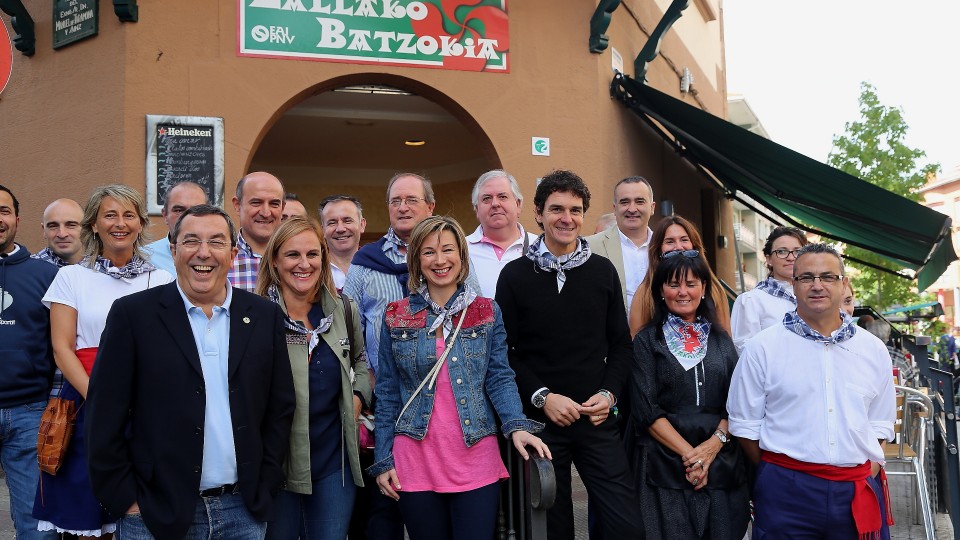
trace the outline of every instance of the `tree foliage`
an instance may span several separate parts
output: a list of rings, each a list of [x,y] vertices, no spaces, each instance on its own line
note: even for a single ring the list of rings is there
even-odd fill
[[[829,165],[914,201],[920,201],[919,189],[926,183],[927,175],[940,169],[938,164],[919,165],[919,160],[925,157],[925,151],[907,146],[904,141],[908,128],[900,108],[883,105],[878,98],[875,87],[863,81],[859,98],[860,119],[845,123],[845,133],[834,136],[832,149],[828,157]],[[853,286],[861,302],[881,310],[898,305],[908,305],[920,301],[914,282],[850,261],[849,265],[857,269],[852,279]],[[869,251],[849,245],[843,249],[847,256],[898,271],[891,262]]]

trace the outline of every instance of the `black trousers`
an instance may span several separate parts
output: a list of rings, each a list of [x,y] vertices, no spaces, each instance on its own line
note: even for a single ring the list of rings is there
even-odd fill
[[[599,426],[593,426],[585,416],[568,427],[560,427],[547,420],[546,429],[539,435],[551,450],[557,482],[557,496],[555,504],[548,514],[548,537],[552,540],[574,540],[574,517],[571,482],[571,463],[575,465],[586,487],[591,505],[591,511],[595,511],[604,531],[604,537],[628,540],[644,538],[635,481],[629,468],[625,450],[615,421],[609,421]]]

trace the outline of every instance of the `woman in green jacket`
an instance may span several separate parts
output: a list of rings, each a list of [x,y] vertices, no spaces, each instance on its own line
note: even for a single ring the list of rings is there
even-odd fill
[[[268,244],[260,264],[256,292],[277,302],[287,316],[286,335],[296,394],[296,407],[291,433],[290,448],[285,465],[287,482],[276,503],[276,519],[268,525],[267,539],[343,540],[346,536],[357,487],[363,485],[358,452],[357,421],[362,405],[370,399],[370,384],[357,308],[347,297],[341,297],[333,285],[328,253],[321,228],[315,221],[301,217],[291,217],[280,225]]]

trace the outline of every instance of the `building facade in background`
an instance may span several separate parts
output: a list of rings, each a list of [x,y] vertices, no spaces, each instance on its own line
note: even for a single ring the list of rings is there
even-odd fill
[[[624,1],[612,14],[605,33],[609,46],[599,54],[590,52],[591,22],[599,2],[559,2],[548,0],[484,0],[472,3],[431,0],[248,0],[140,2],[136,22],[121,22],[111,1],[21,0],[35,22],[36,52],[30,57],[14,52],[11,79],[0,97],[0,181],[17,191],[25,223],[39,223],[43,207],[57,196],[84,200],[93,186],[119,181],[143,190],[157,210],[165,186],[185,175],[206,173],[217,201],[229,200],[240,177],[253,170],[270,170],[314,213],[321,199],[335,193],[350,193],[362,200],[369,238],[380,236],[389,224],[383,197],[387,180],[397,171],[420,171],[436,183],[437,213],[453,215],[469,229],[476,224],[469,192],[479,174],[498,167],[515,174],[524,193],[531,198],[538,178],[557,167],[574,170],[587,181],[594,199],[585,224],[587,229],[612,206],[612,186],[623,177],[640,174],[652,181],[657,202],[701,226],[720,276],[732,284],[736,267],[732,206],[711,184],[646,125],[608,95],[614,69],[634,75],[633,61],[671,2],[667,0]],[[728,117],[720,0],[695,0],[663,38],[659,55],[648,67],[646,78],[651,86],[719,117]],[[42,247],[40,228],[24,227],[23,240],[32,251]],[[537,231],[529,202],[520,218],[527,229]],[[158,211],[151,231],[156,237],[164,232]],[[11,29],[9,17],[0,14],[0,21]]]

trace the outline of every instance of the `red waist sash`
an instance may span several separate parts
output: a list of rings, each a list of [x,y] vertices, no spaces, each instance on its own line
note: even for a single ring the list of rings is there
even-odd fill
[[[97,347],[93,347],[89,348],[85,348],[76,350],[76,355],[83,366],[88,376],[91,374],[97,353],[98,349]]]
[[[871,473],[871,465],[869,461],[855,467],[840,467],[831,465],[803,462],[779,453],[765,451],[761,452],[761,460],[789,469],[805,473],[818,478],[834,481],[854,482],[854,494],[851,504],[851,509],[860,540],[868,540],[879,537],[882,526],[879,504],[876,494],[867,481]],[[894,525],[885,470],[881,468],[878,477],[883,488],[887,525]]]

